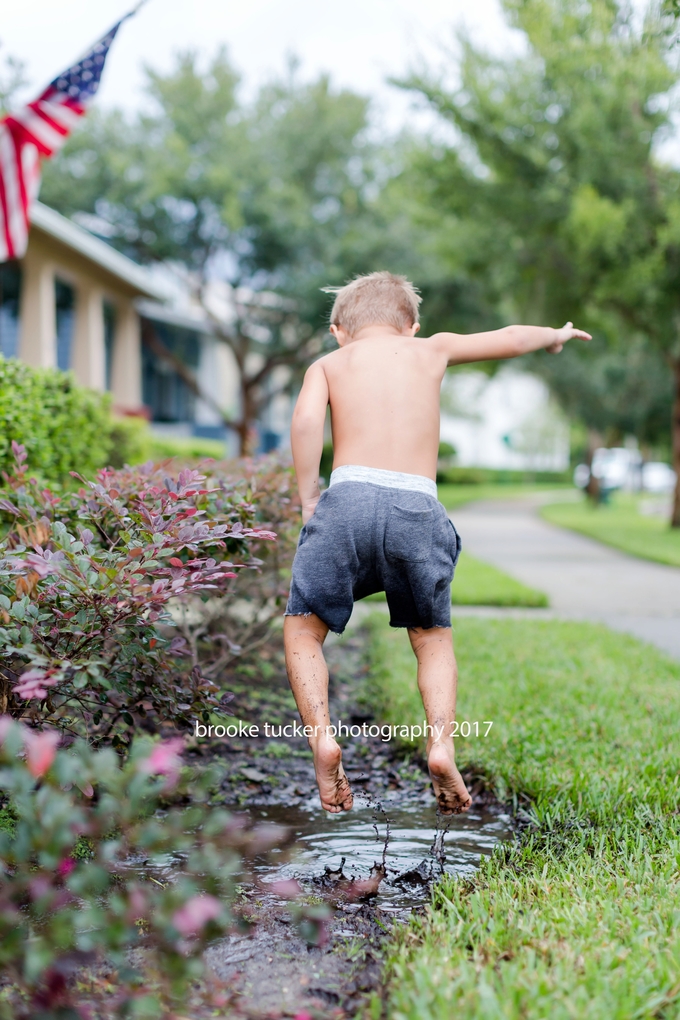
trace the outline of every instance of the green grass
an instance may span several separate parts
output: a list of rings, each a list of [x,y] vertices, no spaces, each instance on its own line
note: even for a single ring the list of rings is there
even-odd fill
[[[680,566],[680,529],[671,529],[663,517],[642,515],[638,510],[642,497],[616,493],[610,505],[594,506],[586,500],[576,503],[556,503],[544,507],[541,512],[544,518],[550,522],[584,534],[638,557],[675,566]]]
[[[173,457],[192,459],[213,458],[217,460],[225,459],[225,442],[197,437],[177,437],[161,436],[151,432],[145,452],[149,458],[155,461]]]
[[[548,605],[547,596],[541,592],[526,586],[494,567],[477,559],[466,552],[462,552],[457,566],[454,580],[451,589],[451,602],[456,605],[475,605],[517,607],[544,607]],[[383,592],[368,597],[365,601],[385,602],[385,596]]]
[[[566,492],[573,492],[573,486],[561,483],[516,484],[510,483],[484,483],[480,484],[439,484],[438,489],[438,498],[449,511],[473,501],[488,499],[507,499],[518,498],[540,492],[558,492],[562,490]]]
[[[680,1017],[680,751],[676,722],[680,716],[680,666],[646,645],[598,626],[562,622],[492,621],[467,619],[456,622],[455,635],[460,671],[459,721],[494,720],[490,734],[457,741],[458,763],[482,777],[501,799],[511,802],[524,825],[520,838],[497,849],[471,881],[446,879],[437,886],[430,911],[397,934],[388,963],[388,1016],[393,1020],[619,1020]],[[371,619],[371,693],[380,721],[412,724],[422,719],[412,654],[405,636],[392,632],[379,614]]]
[[[452,603],[459,605],[472,605],[534,607],[544,607],[548,605],[548,598],[544,593],[523,584],[491,565],[479,560],[463,551],[460,556],[452,586]]]

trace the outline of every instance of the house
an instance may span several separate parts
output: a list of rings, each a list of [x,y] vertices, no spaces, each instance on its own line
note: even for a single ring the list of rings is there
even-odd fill
[[[237,375],[230,351],[217,339],[206,315],[177,301],[177,290],[145,267],[139,265],[79,225],[39,202],[33,208],[28,248],[22,260],[0,265],[0,354],[18,358],[33,366],[72,370],[81,385],[111,393],[115,410],[122,414],[143,414],[159,430],[176,434],[227,438],[218,408],[233,409],[238,399]],[[197,381],[202,400],[177,369],[178,361],[186,365]]]
[[[442,390],[441,439],[455,447],[457,465],[535,472],[562,472],[568,470],[570,459],[569,424],[542,379],[512,365],[505,365],[491,377],[478,369],[462,368],[446,374]]]

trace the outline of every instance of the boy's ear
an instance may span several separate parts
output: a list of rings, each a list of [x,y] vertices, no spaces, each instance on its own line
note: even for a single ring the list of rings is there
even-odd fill
[[[339,346],[344,346],[347,342],[349,338],[343,327],[335,324],[330,324],[329,330],[336,340]]]
[[[411,334],[413,337],[420,329],[420,323],[417,322],[413,324]]]

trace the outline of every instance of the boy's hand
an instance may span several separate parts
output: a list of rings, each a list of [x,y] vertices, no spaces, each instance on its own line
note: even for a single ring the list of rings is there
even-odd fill
[[[302,504],[302,517],[303,525],[305,525],[313,515],[319,500],[319,495],[315,498]]]
[[[573,338],[578,338],[587,341],[592,339],[591,335],[586,332],[574,328],[572,322],[567,322],[561,329],[555,330],[555,340],[544,348],[549,353],[557,354],[561,352],[565,343]]]

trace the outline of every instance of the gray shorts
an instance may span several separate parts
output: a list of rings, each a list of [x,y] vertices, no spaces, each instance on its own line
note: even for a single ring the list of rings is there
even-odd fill
[[[331,475],[331,486],[322,493],[313,516],[302,529],[293,563],[290,593],[285,615],[316,614],[333,632],[342,633],[350,617],[354,602],[374,593],[385,591],[390,614],[391,627],[448,627],[452,624],[450,587],[462,543],[442,504],[422,485],[417,489],[378,484],[372,481],[344,480],[358,475],[342,468]],[[389,481],[422,478],[417,476],[362,469]],[[436,494],[436,488],[430,479],[420,479],[430,485]]]

